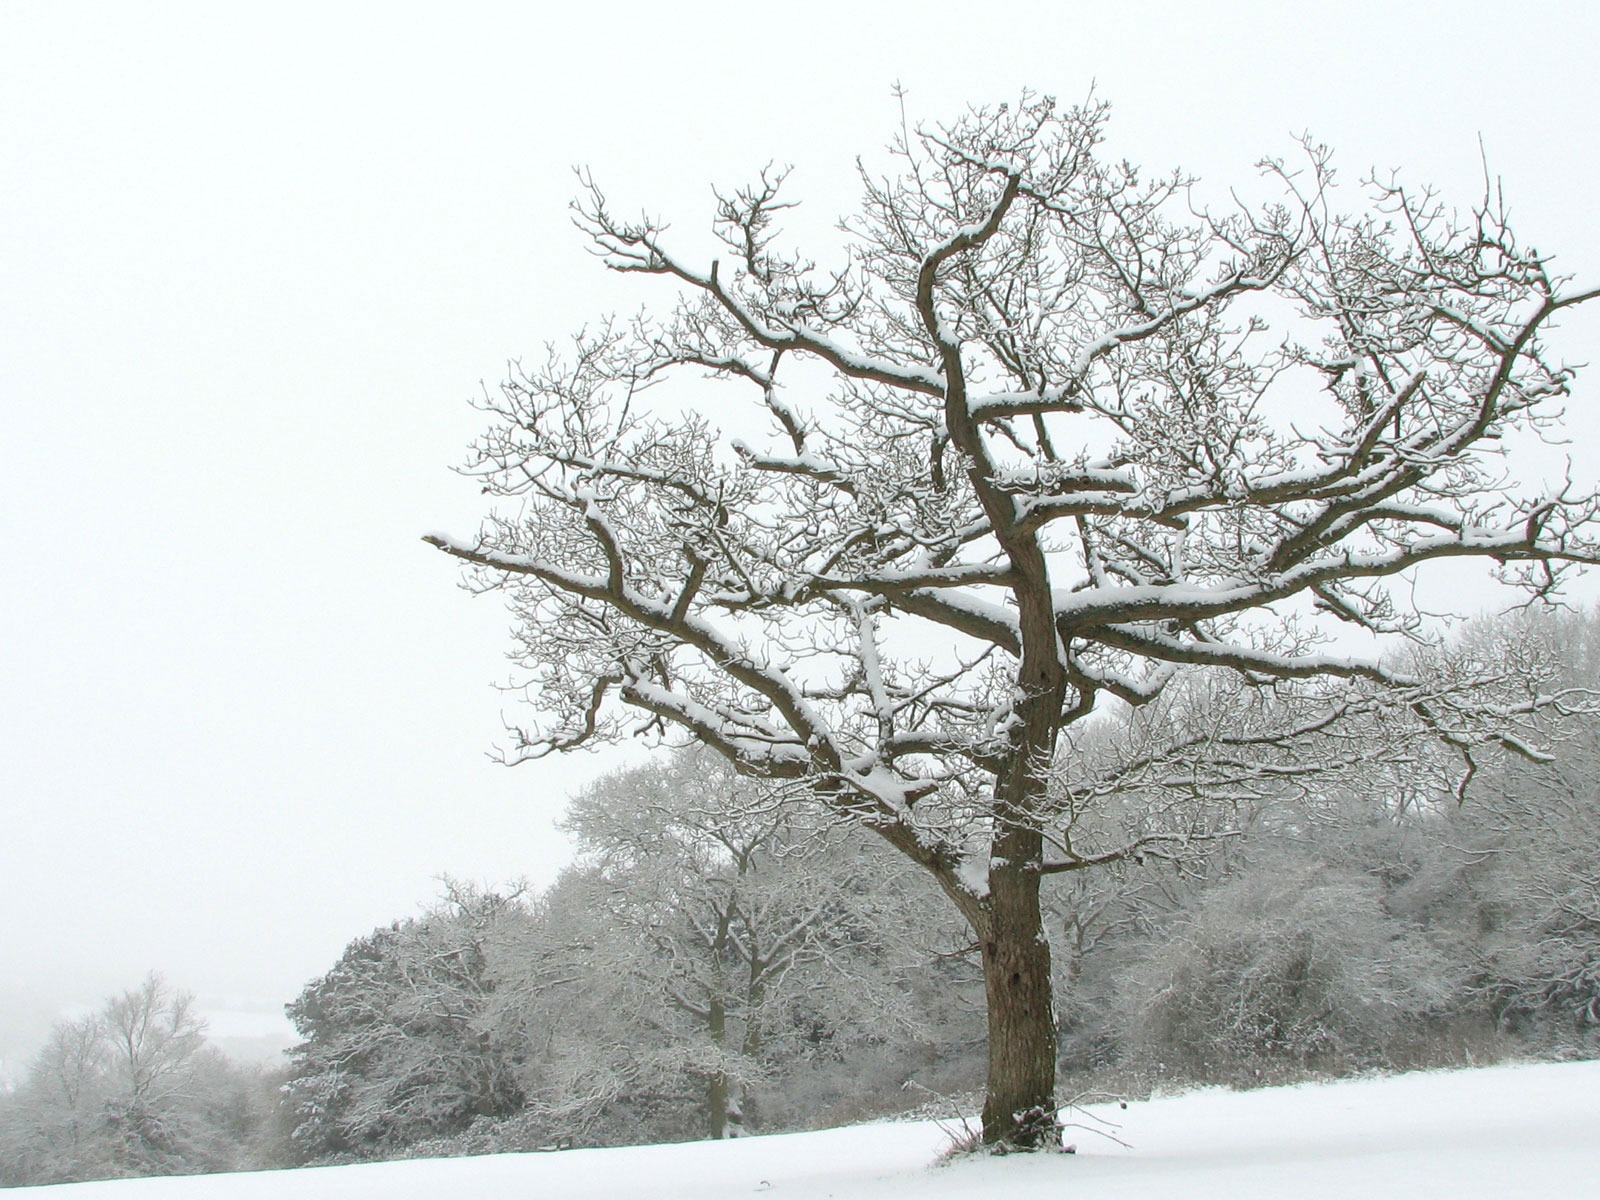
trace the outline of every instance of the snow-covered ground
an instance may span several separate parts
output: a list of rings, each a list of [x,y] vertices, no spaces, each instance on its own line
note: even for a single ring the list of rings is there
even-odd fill
[[[722,1142],[407,1162],[272,1173],[84,1184],[19,1192],[83,1200],[523,1200],[708,1200],[769,1195],[773,1200],[905,1200],[912,1197],[1023,1200],[1255,1200],[1387,1200],[1392,1197],[1493,1198],[1600,1195],[1600,1061],[1430,1073],[1242,1093],[1214,1090],[1090,1110],[1096,1118],[1115,1122],[1119,1143],[1082,1127],[1068,1131],[1078,1154],[1021,1156],[932,1165],[949,1138],[933,1123],[878,1124],[823,1132]]]

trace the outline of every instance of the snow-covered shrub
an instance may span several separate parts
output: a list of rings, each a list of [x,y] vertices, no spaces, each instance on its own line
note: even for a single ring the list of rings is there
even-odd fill
[[[1128,979],[1130,1012],[1126,1034],[1130,1050],[1204,1076],[1231,1075],[1241,1066],[1279,1057],[1303,1066],[1340,1066],[1380,1062],[1388,1045],[1412,1031],[1422,1019],[1448,1005],[1456,985],[1449,962],[1415,928],[1384,911],[1382,886],[1368,876],[1306,860],[1283,859],[1248,871],[1207,893],[1192,910],[1176,921],[1167,940],[1154,940]]]
[[[1499,783],[1498,793],[1486,798],[1469,832],[1482,858],[1475,875],[1481,926],[1482,990],[1503,1025],[1532,1032],[1570,1050],[1591,1051],[1600,1043],[1600,799],[1588,777],[1589,755],[1581,754],[1559,767],[1525,771]]]
[[[508,1048],[488,1018],[495,988],[489,969],[492,942],[524,912],[514,899],[452,886],[450,901],[416,919],[401,921],[352,942],[330,972],[308,984],[287,1011],[306,1041],[295,1049],[284,1101],[290,1113],[297,1156],[302,1162],[390,1157],[415,1140],[461,1133],[480,1117],[499,1118],[518,1112],[523,1102]]]

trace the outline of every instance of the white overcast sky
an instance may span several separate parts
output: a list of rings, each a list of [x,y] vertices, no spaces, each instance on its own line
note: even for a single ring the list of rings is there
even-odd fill
[[[548,883],[567,853],[552,825],[566,795],[616,760],[590,756],[506,771],[485,758],[499,731],[507,618],[494,600],[467,598],[450,563],[418,540],[427,529],[474,530],[480,498],[449,470],[480,423],[467,401],[514,358],[650,293],[600,271],[567,221],[573,164],[589,164],[622,209],[645,207],[698,230],[713,181],[737,184],[769,160],[797,164],[793,185],[815,222],[850,203],[854,156],[881,148],[898,119],[890,85],[904,83],[912,112],[936,118],[1032,88],[1074,101],[1094,88],[1114,105],[1113,150],[1155,169],[1182,164],[1220,191],[1306,128],[1337,147],[1345,175],[1395,166],[1469,204],[1479,188],[1479,135],[1528,238],[1591,283],[1599,279],[1600,19],[1593,4],[1049,2],[713,4],[85,3],[0,1],[0,508],[6,523],[0,613],[0,1052],[14,1066],[54,1011],[98,1000],[155,969],[221,1007],[286,1002],[353,938],[435,896],[435,875]],[[1592,454],[1597,373],[1573,400],[1575,456]],[[1568,355],[1595,358],[1600,320],[1570,322]]]

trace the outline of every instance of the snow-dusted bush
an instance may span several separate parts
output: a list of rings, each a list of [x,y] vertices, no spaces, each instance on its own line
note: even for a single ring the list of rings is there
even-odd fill
[[[1600,1046],[1600,793],[1592,779],[1595,758],[1592,744],[1564,763],[1495,777],[1476,811],[1462,814],[1460,831],[1478,924],[1480,991],[1503,1026],[1532,1032],[1569,1049],[1590,1052]]]
[[[1129,978],[1129,1049],[1204,1074],[1226,1073],[1244,1064],[1282,1057],[1307,1066],[1341,1066],[1381,1061],[1387,1046],[1415,1030],[1424,1018],[1447,1007],[1457,988],[1451,964],[1417,929],[1385,912],[1381,884],[1368,876],[1306,860],[1279,858],[1207,893],[1193,910],[1176,921],[1166,939],[1153,941]]]
[[[308,984],[287,1011],[305,1040],[295,1049],[284,1101],[289,1112],[296,1155],[302,1161],[391,1157],[414,1141],[462,1132],[480,1117],[501,1118],[519,1112],[523,1101],[508,1049],[488,1018],[494,985],[489,973],[490,943],[523,912],[515,899],[452,885],[449,901],[418,918],[397,922],[352,942],[330,972]]]

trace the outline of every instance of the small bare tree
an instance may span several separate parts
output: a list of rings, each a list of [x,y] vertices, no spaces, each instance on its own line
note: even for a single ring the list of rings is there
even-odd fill
[[[472,539],[426,539],[476,568],[473,586],[508,590],[523,629],[515,651],[541,714],[507,755],[516,760],[654,728],[685,730],[752,774],[813,781],[815,794],[928,869],[974,930],[987,976],[990,1052],[984,1140],[1028,1147],[1055,1141],[1056,1036],[1039,890],[1045,877],[1148,850],[1146,839],[1088,849],[1076,842],[1046,776],[1069,730],[1108,696],[1146,705],[1188,664],[1222,668],[1249,682],[1346,705],[1318,682],[1352,680],[1395,701],[1465,749],[1499,732],[1467,721],[1478,681],[1458,678],[1443,701],[1381,656],[1384,635],[1420,633],[1417,618],[1389,581],[1439,559],[1477,558],[1538,595],[1553,590],[1569,565],[1594,559],[1595,497],[1512,486],[1501,450],[1552,421],[1573,373],[1548,357],[1540,336],[1557,314],[1600,293],[1569,290],[1544,257],[1516,240],[1493,196],[1463,217],[1393,181],[1372,181],[1364,215],[1337,215],[1328,151],[1306,142],[1303,165],[1263,164],[1278,200],[1197,215],[1184,177],[1153,178],[1098,156],[1107,110],[1030,98],[896,137],[893,174],[862,167],[863,207],[845,222],[842,259],[827,269],[781,247],[782,172],[717,198],[714,226],[726,252],[702,264],[673,250],[659,221],[625,218],[586,180],[577,219],[609,268],[672,280],[678,297],[661,317],[603,324],[485,400],[493,420],[469,466],[492,494],[513,499]],[[726,442],[701,415],[674,415],[645,389],[686,372],[745,388],[771,432]],[[1367,657],[1329,652],[1323,626],[1339,620],[1371,641]]]
[[[98,1014],[59,1022],[13,1098],[0,1111],[0,1187],[235,1169],[248,1152],[224,1114],[233,1096],[250,1085],[204,1038],[205,1025],[188,993],[174,989],[154,972],[137,987],[109,1000]]]
[[[882,946],[909,962],[910,921],[892,907],[907,896],[890,875],[916,868],[863,855],[861,846],[758,781],[738,778],[721,759],[682,751],[673,760],[607,775],[574,798],[565,823],[578,845],[581,873],[568,878],[568,888],[584,890],[585,917],[604,931],[582,955],[590,977],[580,984],[591,995],[613,985],[644,998],[656,1024],[688,1030],[679,1048],[698,1058],[693,1073],[705,1081],[705,1131],[722,1139],[750,1126],[746,1083],[759,1076],[772,1039],[783,1040],[786,1011],[805,995],[834,1023],[867,1025],[859,1013],[871,1009],[882,1032],[912,1023],[894,971],[872,959]],[[833,998],[848,990],[848,1003]]]

